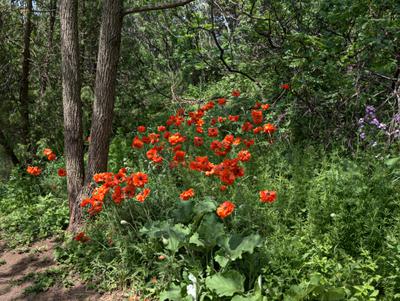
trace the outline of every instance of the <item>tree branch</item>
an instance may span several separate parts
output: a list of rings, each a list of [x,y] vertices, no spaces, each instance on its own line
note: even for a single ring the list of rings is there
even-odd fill
[[[142,7],[131,8],[124,10],[123,15],[124,16],[128,14],[131,14],[144,12],[158,10],[163,10],[183,6],[189,3],[195,1],[193,0],[176,0],[175,2],[169,3],[165,3],[142,6]]]

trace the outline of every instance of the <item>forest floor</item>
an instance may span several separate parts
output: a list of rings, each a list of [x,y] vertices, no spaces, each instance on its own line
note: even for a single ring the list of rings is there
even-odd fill
[[[115,292],[101,295],[92,289],[90,289],[77,278],[72,281],[69,278],[67,287],[65,284],[65,279],[62,279],[62,267],[58,266],[53,257],[53,252],[58,242],[51,239],[47,239],[36,243],[28,248],[12,250],[8,249],[5,241],[0,240],[0,300],[5,301],[26,301],[30,300],[41,301],[88,301],[97,300],[104,301],[125,300],[122,292]]]

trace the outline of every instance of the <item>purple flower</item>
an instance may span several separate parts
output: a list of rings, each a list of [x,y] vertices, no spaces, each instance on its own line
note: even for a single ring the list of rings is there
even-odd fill
[[[373,118],[373,120],[369,123],[371,124],[379,127],[380,123],[378,119],[377,118]]]
[[[395,114],[395,115],[393,119],[396,123],[400,123],[400,113],[399,113]]]
[[[379,129],[381,129],[385,130],[387,126],[386,124],[382,123],[381,122],[378,126]]]
[[[375,113],[376,111],[376,110],[373,106],[369,105],[366,107],[366,114],[371,115]]]
[[[360,134],[360,139],[364,140],[366,138],[366,134],[363,132],[361,133]]]

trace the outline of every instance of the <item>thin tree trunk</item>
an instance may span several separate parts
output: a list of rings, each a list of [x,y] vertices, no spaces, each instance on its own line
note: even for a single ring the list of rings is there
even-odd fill
[[[23,144],[30,144],[29,127],[30,129],[29,110],[29,84],[30,62],[30,41],[32,30],[32,23],[31,19],[32,15],[32,0],[26,0],[25,19],[24,30],[23,43],[24,45],[22,63],[22,70],[21,74],[19,96],[19,100],[21,107],[21,114],[22,119],[21,125]]]
[[[117,71],[117,67],[119,58],[122,24],[122,0],[104,0],[103,5],[102,22],[101,22],[95,86],[95,100],[93,106],[92,124],[90,134],[91,140],[89,148],[89,157],[86,178],[86,182],[90,182],[95,173],[105,171],[107,168],[109,147],[112,128],[112,124],[115,96]]]
[[[56,18],[57,0],[51,0],[50,7],[49,28],[48,40],[47,45],[47,49],[45,57],[43,63],[43,71],[41,75],[40,86],[40,95],[43,96],[46,91],[49,81],[49,72],[50,56],[52,51],[53,45],[54,26],[55,24]]]
[[[62,75],[63,97],[64,127],[64,147],[67,175],[68,196],[70,213],[69,225],[68,230],[75,231],[80,225],[82,216],[79,195],[82,189],[84,174],[82,116],[82,105],[80,95],[81,84],[80,80],[78,30],[77,14],[78,4],[77,0],[61,0],[60,5],[61,35]]]

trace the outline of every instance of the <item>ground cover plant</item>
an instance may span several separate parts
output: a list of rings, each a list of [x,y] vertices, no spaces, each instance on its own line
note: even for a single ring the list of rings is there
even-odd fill
[[[89,300],[106,299],[115,294],[117,300],[400,300],[400,55],[400,3],[394,0],[316,1],[200,0],[89,0],[14,0],[0,2],[0,254],[0,298],[66,298],[86,291]]]

